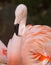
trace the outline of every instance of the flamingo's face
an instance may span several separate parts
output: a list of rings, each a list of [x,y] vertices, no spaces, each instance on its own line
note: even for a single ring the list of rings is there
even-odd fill
[[[21,36],[24,34],[25,30],[25,26],[27,18],[27,7],[23,4],[21,4],[16,8],[15,13],[15,20],[14,24],[17,25],[15,24],[19,24],[18,35],[22,35]]]
[[[14,24],[15,24],[17,23],[15,22],[20,23],[21,20],[27,17],[27,7],[24,5],[22,4],[18,6],[15,11],[15,20]]]

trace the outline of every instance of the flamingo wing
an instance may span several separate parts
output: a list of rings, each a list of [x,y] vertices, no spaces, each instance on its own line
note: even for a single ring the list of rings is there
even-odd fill
[[[51,49],[50,51],[51,47],[51,27],[42,25],[36,25],[34,26],[27,26],[26,29],[24,36],[23,34],[23,39],[22,50],[22,54],[21,52],[22,57],[23,65],[49,65],[47,63],[51,61],[51,58],[48,57],[51,57]],[[28,27],[28,28],[27,29],[27,27]],[[49,61],[49,59],[50,59],[50,60]],[[25,60],[26,60],[26,61],[25,62]]]

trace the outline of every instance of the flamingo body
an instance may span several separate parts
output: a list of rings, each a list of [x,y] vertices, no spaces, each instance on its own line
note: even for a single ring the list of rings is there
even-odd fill
[[[23,65],[48,65],[48,64],[46,63],[51,62],[51,50],[50,50],[51,49],[51,27],[48,26],[45,26],[45,25],[34,25],[33,27],[32,25],[28,25],[26,28],[25,31],[24,35],[23,35],[23,44],[22,44],[22,60],[23,60]],[[25,60],[27,60],[25,61]],[[50,65],[50,64],[49,65]]]

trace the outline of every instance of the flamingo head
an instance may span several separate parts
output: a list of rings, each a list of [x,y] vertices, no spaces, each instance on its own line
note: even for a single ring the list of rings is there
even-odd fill
[[[21,21],[22,20],[24,19],[24,23],[27,17],[27,7],[23,4],[21,4],[17,6],[15,12],[15,20],[14,24],[19,24]]]
[[[21,4],[17,6],[15,12],[15,19],[14,24],[16,27],[16,30],[18,34],[16,35],[21,35],[22,36],[24,34],[26,21],[27,17],[27,7],[23,4]],[[16,25],[16,24],[17,24],[18,25]]]

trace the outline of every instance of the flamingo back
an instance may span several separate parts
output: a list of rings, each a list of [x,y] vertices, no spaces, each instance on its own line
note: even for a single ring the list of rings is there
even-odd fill
[[[22,59],[24,63],[22,64],[25,65],[45,65],[46,64],[47,65],[48,62],[51,62],[51,27],[44,25],[39,25],[31,26],[33,25],[28,25],[25,30],[25,32],[23,36],[23,40],[22,49]],[[25,60],[26,60],[26,61],[25,62]]]

